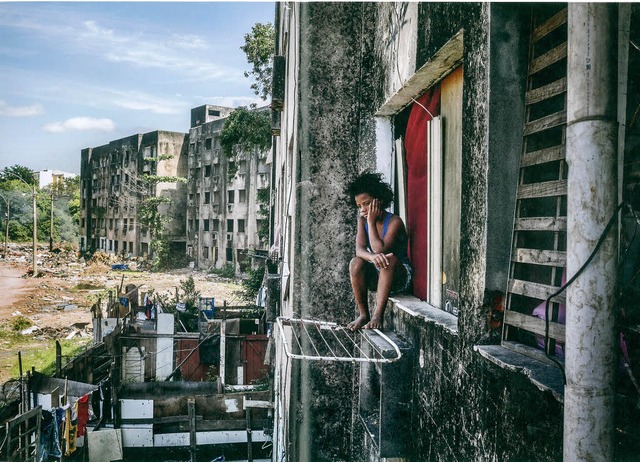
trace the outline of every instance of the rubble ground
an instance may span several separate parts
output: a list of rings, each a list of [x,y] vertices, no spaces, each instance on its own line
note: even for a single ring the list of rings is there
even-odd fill
[[[92,338],[92,320],[91,307],[100,297],[106,303],[109,291],[115,292],[121,285],[136,284],[141,292],[153,290],[160,295],[171,295],[173,299],[181,282],[192,276],[197,290],[204,297],[215,297],[217,307],[225,301],[230,305],[245,304],[236,293],[242,288],[237,282],[204,272],[188,268],[159,273],[134,269],[141,265],[135,260],[123,262],[115,255],[98,253],[87,262],[70,246],[59,247],[50,252],[47,246],[41,245],[37,247],[38,277],[33,278],[31,261],[32,245],[11,243],[5,256],[0,261],[0,329],[6,332],[18,331],[22,334],[9,341],[4,335],[0,341],[0,382],[10,378],[8,371],[16,362],[16,341],[20,350],[39,349],[53,340],[61,340],[82,337],[87,339],[87,344]],[[130,269],[126,271],[111,270],[111,264],[127,263]]]

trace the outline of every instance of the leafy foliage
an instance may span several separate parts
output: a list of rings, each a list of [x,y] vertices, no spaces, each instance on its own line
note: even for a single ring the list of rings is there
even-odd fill
[[[243,288],[241,295],[243,299],[251,303],[255,303],[256,297],[261,286],[264,278],[265,267],[263,266],[255,270],[250,269],[248,272],[249,277],[242,282]]]
[[[198,301],[201,293],[196,290],[195,283],[193,277],[189,276],[187,279],[180,282],[180,289],[182,292],[180,296],[181,301],[185,304],[186,311],[180,314],[179,318],[188,330],[192,332],[198,330]]]
[[[219,269],[214,267],[210,269],[210,273],[215,274],[221,277],[230,279],[235,277],[235,268],[233,264],[229,263],[225,263],[222,268]]]
[[[257,148],[261,150],[267,149],[271,146],[272,140],[271,125],[270,116],[268,111],[250,110],[245,107],[241,106],[232,112],[226,120],[223,128],[220,134],[220,140],[223,151],[227,157],[232,157],[234,148],[243,151],[248,151]]]
[[[170,176],[164,176],[144,174],[140,178],[141,181],[149,185],[154,185],[162,182],[171,183],[187,183],[187,179],[182,177]]]
[[[5,167],[0,174],[0,182],[4,183],[6,181],[14,180],[18,180],[22,179],[24,181],[29,185],[33,186],[36,182],[34,172],[26,167],[16,164],[9,167]]]
[[[68,243],[77,243],[78,239],[80,219],[80,177],[66,178],[55,185],[47,185],[41,190],[36,190],[37,234],[39,240],[49,239],[51,228],[51,211],[52,203],[51,198],[53,193],[54,220],[53,225],[53,240],[57,242],[61,240]],[[32,239],[33,227],[33,210],[32,205],[34,178],[30,170],[19,165],[5,168],[0,174],[0,194],[4,200],[2,209],[6,212],[6,202],[10,202],[9,238],[13,241],[24,242]],[[28,184],[17,178],[16,174],[26,180]]]
[[[245,45],[240,47],[247,57],[247,62],[252,65],[252,70],[244,73],[245,77],[253,77],[254,81],[251,85],[251,89],[265,101],[270,94],[273,70],[273,59],[275,48],[275,30],[272,23],[256,23],[252,28],[251,32],[244,35]]]

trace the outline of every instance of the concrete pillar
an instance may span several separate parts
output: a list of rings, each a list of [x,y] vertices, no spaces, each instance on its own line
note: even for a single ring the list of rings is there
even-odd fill
[[[588,258],[616,207],[617,196],[617,5],[608,3],[588,4],[569,3],[568,8],[568,76],[566,156],[569,167],[567,225],[567,275],[570,279]],[[617,260],[617,227],[613,227],[597,255],[578,279],[567,290],[566,352],[566,383],[564,399],[564,442],[563,453],[565,461],[611,461],[613,456],[613,410],[614,406],[615,350],[614,310]]]

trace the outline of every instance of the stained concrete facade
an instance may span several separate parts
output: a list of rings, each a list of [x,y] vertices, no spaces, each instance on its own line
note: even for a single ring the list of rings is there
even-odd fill
[[[268,191],[270,186],[270,166],[266,164],[268,151],[253,150],[249,152],[234,151],[234,158],[229,158],[223,153],[220,142],[220,133],[232,108],[207,105],[192,110],[192,125],[189,134],[187,201],[187,251],[199,269],[220,268],[227,264],[233,265],[236,270],[245,272],[255,264],[255,254],[267,251],[267,237],[260,238],[258,230],[262,222],[268,220],[268,210],[263,210],[258,201],[259,191]]]
[[[380,170],[392,184],[397,184],[395,146],[406,125],[407,106],[461,65],[464,73],[461,102],[459,193],[459,240],[458,317],[411,295],[392,297],[385,314],[384,326],[412,346],[411,366],[387,389],[380,370],[377,385],[361,380],[360,368],[348,363],[300,360],[286,356],[283,344],[296,348],[291,333],[276,331],[274,459],[297,461],[454,460],[562,460],[563,445],[563,379],[560,369],[548,362],[538,361],[491,340],[488,334],[486,299],[493,290],[506,291],[508,277],[525,108],[525,86],[531,5],[475,3],[281,3],[276,11],[276,53],[286,60],[280,130],[274,149],[274,250],[280,260],[279,308],[280,316],[346,323],[356,315],[347,268],[354,253],[356,211],[343,192],[348,181],[364,169]],[[383,408],[385,396],[407,392],[411,441],[392,455],[383,451],[383,442],[397,431],[396,421],[379,422],[375,432],[362,416],[361,389],[375,386]],[[621,436],[618,455],[632,453],[633,443]]]
[[[144,199],[150,197],[164,197],[171,200],[158,206],[159,213],[168,218],[166,225],[166,235],[173,248],[185,249],[186,199],[186,184],[178,182],[160,182],[150,186],[141,180],[146,175],[187,178],[187,133],[155,131],[111,141],[106,145],[83,149],[81,153],[81,230],[80,245],[82,250],[96,250],[128,256],[149,256],[151,236],[148,229],[138,222],[138,208]]]

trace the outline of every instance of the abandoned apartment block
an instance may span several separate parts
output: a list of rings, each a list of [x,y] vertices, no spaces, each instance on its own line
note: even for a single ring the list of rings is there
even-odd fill
[[[196,267],[203,269],[213,267],[220,268],[226,265],[233,265],[235,269],[243,272],[255,266],[256,255],[264,254],[267,247],[268,229],[268,205],[258,201],[259,196],[269,197],[270,168],[267,164],[267,152],[256,149],[250,151],[234,149],[232,157],[224,155],[220,141],[220,133],[232,108],[206,105],[192,109],[191,128],[189,133],[187,203],[187,253],[194,259]]]
[[[188,255],[196,268],[221,267],[228,264],[239,272],[255,266],[255,259],[267,249],[270,169],[267,163],[267,151],[254,150],[246,151],[234,149],[231,159],[222,153],[219,134],[233,108],[206,105],[192,109],[190,133],[157,131],[129,136],[98,147],[84,149],[81,153],[81,227],[80,246],[82,250],[95,250],[120,255],[124,258],[152,256],[151,242],[160,231],[169,244],[170,252]],[[151,206],[164,222],[162,230],[152,229],[140,216],[147,215]]]

